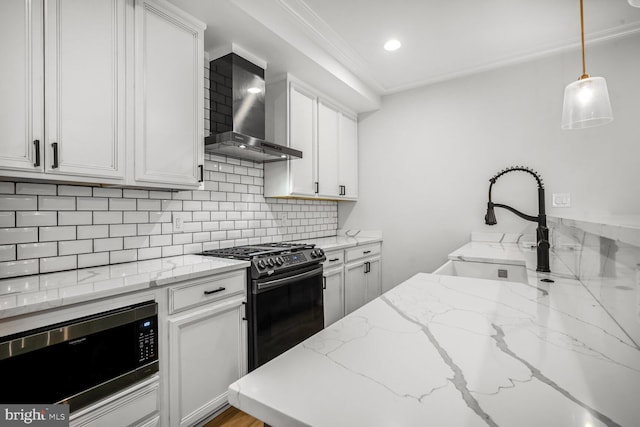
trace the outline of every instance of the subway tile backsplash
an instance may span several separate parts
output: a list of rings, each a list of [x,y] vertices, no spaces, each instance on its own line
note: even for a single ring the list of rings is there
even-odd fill
[[[246,244],[255,244],[335,235],[337,228],[337,202],[283,199],[267,199],[263,197],[263,164],[206,154],[205,190],[172,192],[166,191],[108,188],[86,186],[0,182],[0,278],[4,278],[193,253],[204,250]],[[183,219],[183,231],[174,231],[173,218]]]

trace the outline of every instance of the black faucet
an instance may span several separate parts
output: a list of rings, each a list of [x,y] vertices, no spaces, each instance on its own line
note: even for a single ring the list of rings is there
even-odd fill
[[[538,223],[537,232],[537,264],[536,271],[543,272],[550,272],[549,261],[549,250],[550,246],[549,239],[549,231],[546,223],[545,204],[544,187],[543,180],[537,172],[529,168],[518,166],[514,166],[505,169],[493,176],[490,180],[487,211],[484,222],[488,225],[493,225],[497,224],[494,207],[498,207],[506,209],[526,220]],[[525,172],[531,175],[536,179],[538,187],[538,203],[539,211],[537,217],[525,214],[509,206],[503,204],[493,203],[491,197],[492,187],[498,178],[505,174],[514,171],[520,171]]]

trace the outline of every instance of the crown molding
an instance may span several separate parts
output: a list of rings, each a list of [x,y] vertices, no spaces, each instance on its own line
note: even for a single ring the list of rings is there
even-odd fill
[[[529,52],[504,58],[461,70],[445,73],[424,79],[408,84],[389,87],[381,95],[388,95],[425,86],[468,76],[500,68],[527,62],[551,56],[575,49],[580,48],[581,43],[579,38],[559,43]],[[629,37],[634,35],[640,33],[640,23],[633,23],[623,25],[610,29],[594,33],[590,35],[585,34],[585,45],[587,46],[600,44],[618,39]]]
[[[371,67],[343,38],[338,35],[338,33],[319,16],[313,10],[304,0],[276,0],[280,7],[290,15],[301,27],[307,36],[313,40],[327,52],[369,86],[375,91],[380,94],[385,92],[385,88],[383,84],[374,77],[369,71]]]
[[[371,73],[372,66],[365,60],[303,0],[276,0],[277,4],[293,18],[300,26],[306,35],[380,95],[387,95],[424,86],[467,76],[499,68],[526,62],[561,53],[581,46],[578,38],[549,44],[528,52],[518,52],[506,57],[485,63],[436,75],[407,84],[400,85],[386,86]],[[622,25],[602,31],[585,35],[587,45],[601,43],[630,36],[640,32],[640,22]]]

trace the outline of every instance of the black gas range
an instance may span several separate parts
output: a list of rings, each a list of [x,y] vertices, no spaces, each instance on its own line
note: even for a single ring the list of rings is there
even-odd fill
[[[251,261],[250,274],[251,279],[283,274],[289,272],[303,269],[309,266],[320,264],[325,260],[324,252],[320,249],[316,249],[314,244],[278,243],[269,243],[265,244],[242,246],[204,251],[201,255],[235,259]]]
[[[324,328],[323,299],[324,280],[322,264],[326,258],[323,251],[311,244],[278,243],[259,244],[204,251],[201,255],[250,261],[251,265],[247,274],[247,299],[246,316],[248,323],[249,371],[253,370]]]

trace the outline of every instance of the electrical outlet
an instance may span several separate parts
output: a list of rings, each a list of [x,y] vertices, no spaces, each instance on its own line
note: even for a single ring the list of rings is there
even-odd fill
[[[177,215],[174,214],[173,219],[173,231],[176,232],[182,231],[184,227],[184,220],[181,216]]]
[[[571,205],[571,198],[570,193],[553,193],[552,198],[552,206],[555,207],[570,207]]]
[[[287,212],[278,212],[276,215],[276,217],[278,221],[279,226],[284,226],[282,227],[288,226],[288,216]]]

